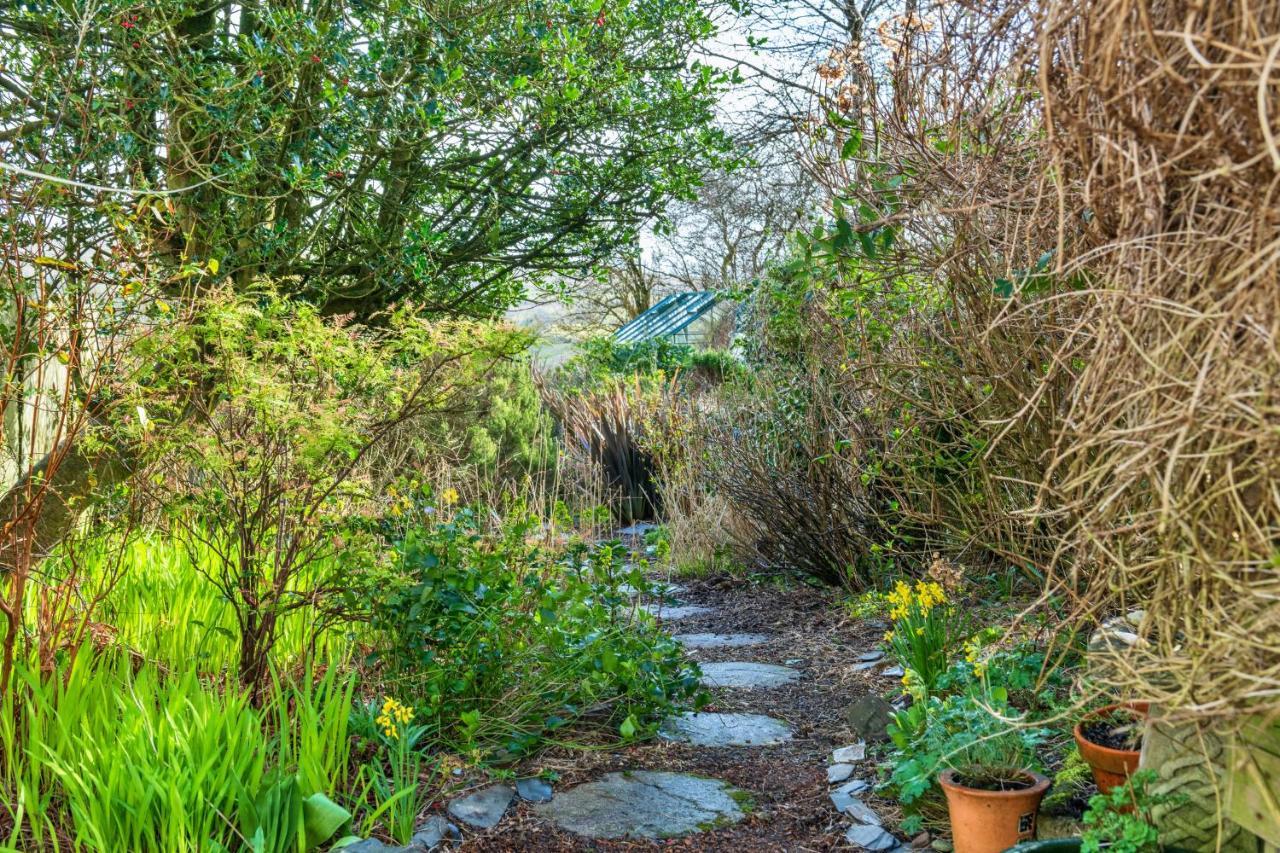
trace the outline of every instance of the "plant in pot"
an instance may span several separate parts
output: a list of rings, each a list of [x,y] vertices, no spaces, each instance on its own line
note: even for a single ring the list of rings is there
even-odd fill
[[[956,853],[999,853],[1020,842],[1034,837],[1039,804],[1049,786],[1049,779],[1036,772],[1036,750],[1048,733],[1029,726],[1008,706],[1007,693],[1002,686],[944,698],[931,697],[926,701],[921,734],[913,741],[914,754],[895,766],[893,780],[904,802],[923,797],[936,779],[945,795]]]
[[[1074,727],[1074,737],[1081,756],[1089,764],[1099,790],[1103,795],[1124,784],[1138,769],[1141,745],[1148,713],[1148,704],[1143,701],[1108,705],[1086,714]]]

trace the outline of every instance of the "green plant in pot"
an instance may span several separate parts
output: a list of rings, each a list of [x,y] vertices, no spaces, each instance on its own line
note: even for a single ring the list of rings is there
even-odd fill
[[[1028,843],[1012,848],[1009,853],[1097,853],[1104,850],[1110,853],[1187,853],[1180,848],[1161,846],[1152,813],[1156,806],[1176,805],[1180,798],[1174,795],[1153,793],[1150,787],[1157,777],[1153,771],[1142,770],[1134,773],[1125,783],[1091,797],[1083,819],[1085,830],[1081,837]]]
[[[931,697],[900,716],[890,728],[891,737],[908,758],[897,765],[892,779],[907,804],[929,792],[935,778],[946,797],[956,853],[997,853],[1034,836],[1039,803],[1049,785],[1049,780],[1035,771],[1035,751],[1048,732],[1028,726],[1009,706],[1007,692],[1002,686],[944,698]],[[907,733],[907,725],[919,727],[914,737]]]

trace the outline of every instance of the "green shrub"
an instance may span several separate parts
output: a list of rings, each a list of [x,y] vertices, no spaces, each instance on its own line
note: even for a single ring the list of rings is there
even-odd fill
[[[621,569],[622,547],[576,548],[558,562],[525,542],[531,521],[517,521],[499,536],[482,536],[470,508],[435,525],[410,528],[397,548],[397,566],[403,579],[373,604],[373,625],[379,636],[375,659],[385,667],[396,694],[412,701],[429,735],[461,751],[496,754],[521,754],[569,724],[589,716],[617,725],[624,735],[635,734],[678,699],[697,693],[698,671],[684,661],[680,647],[635,610],[621,584],[647,588],[641,569]]]

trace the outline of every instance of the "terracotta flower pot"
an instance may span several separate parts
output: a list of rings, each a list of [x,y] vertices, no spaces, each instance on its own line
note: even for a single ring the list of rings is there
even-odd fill
[[[1094,718],[1105,716],[1115,710],[1126,709],[1145,717],[1149,709],[1149,702],[1132,702],[1109,705],[1086,714],[1074,728],[1074,735],[1080,755],[1090,766],[1099,791],[1104,794],[1121,785],[1138,769],[1140,751],[1116,749],[1094,743],[1084,736],[1082,726]]]
[[[947,799],[955,853],[1000,853],[1020,842],[1034,838],[1039,805],[1051,781],[1038,773],[1022,771],[1029,787],[1008,791],[991,791],[966,787],[956,781],[956,770],[947,770],[940,773],[939,780]]]

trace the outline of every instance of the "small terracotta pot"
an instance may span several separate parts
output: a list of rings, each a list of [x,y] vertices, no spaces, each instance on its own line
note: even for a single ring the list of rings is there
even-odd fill
[[[957,783],[955,770],[947,770],[940,773],[939,780],[947,799],[955,853],[1000,853],[1020,842],[1034,838],[1039,805],[1050,784],[1050,779],[1028,770],[1022,773],[1031,786],[1017,791],[989,791],[966,787]]]
[[[1124,785],[1129,777],[1139,768],[1140,750],[1118,750],[1091,742],[1083,734],[1082,725],[1091,719],[1105,716],[1114,710],[1127,709],[1145,717],[1149,710],[1149,702],[1129,702],[1109,705],[1086,714],[1074,728],[1074,736],[1081,756],[1091,768],[1095,782],[1100,792],[1105,794],[1117,787]]]

